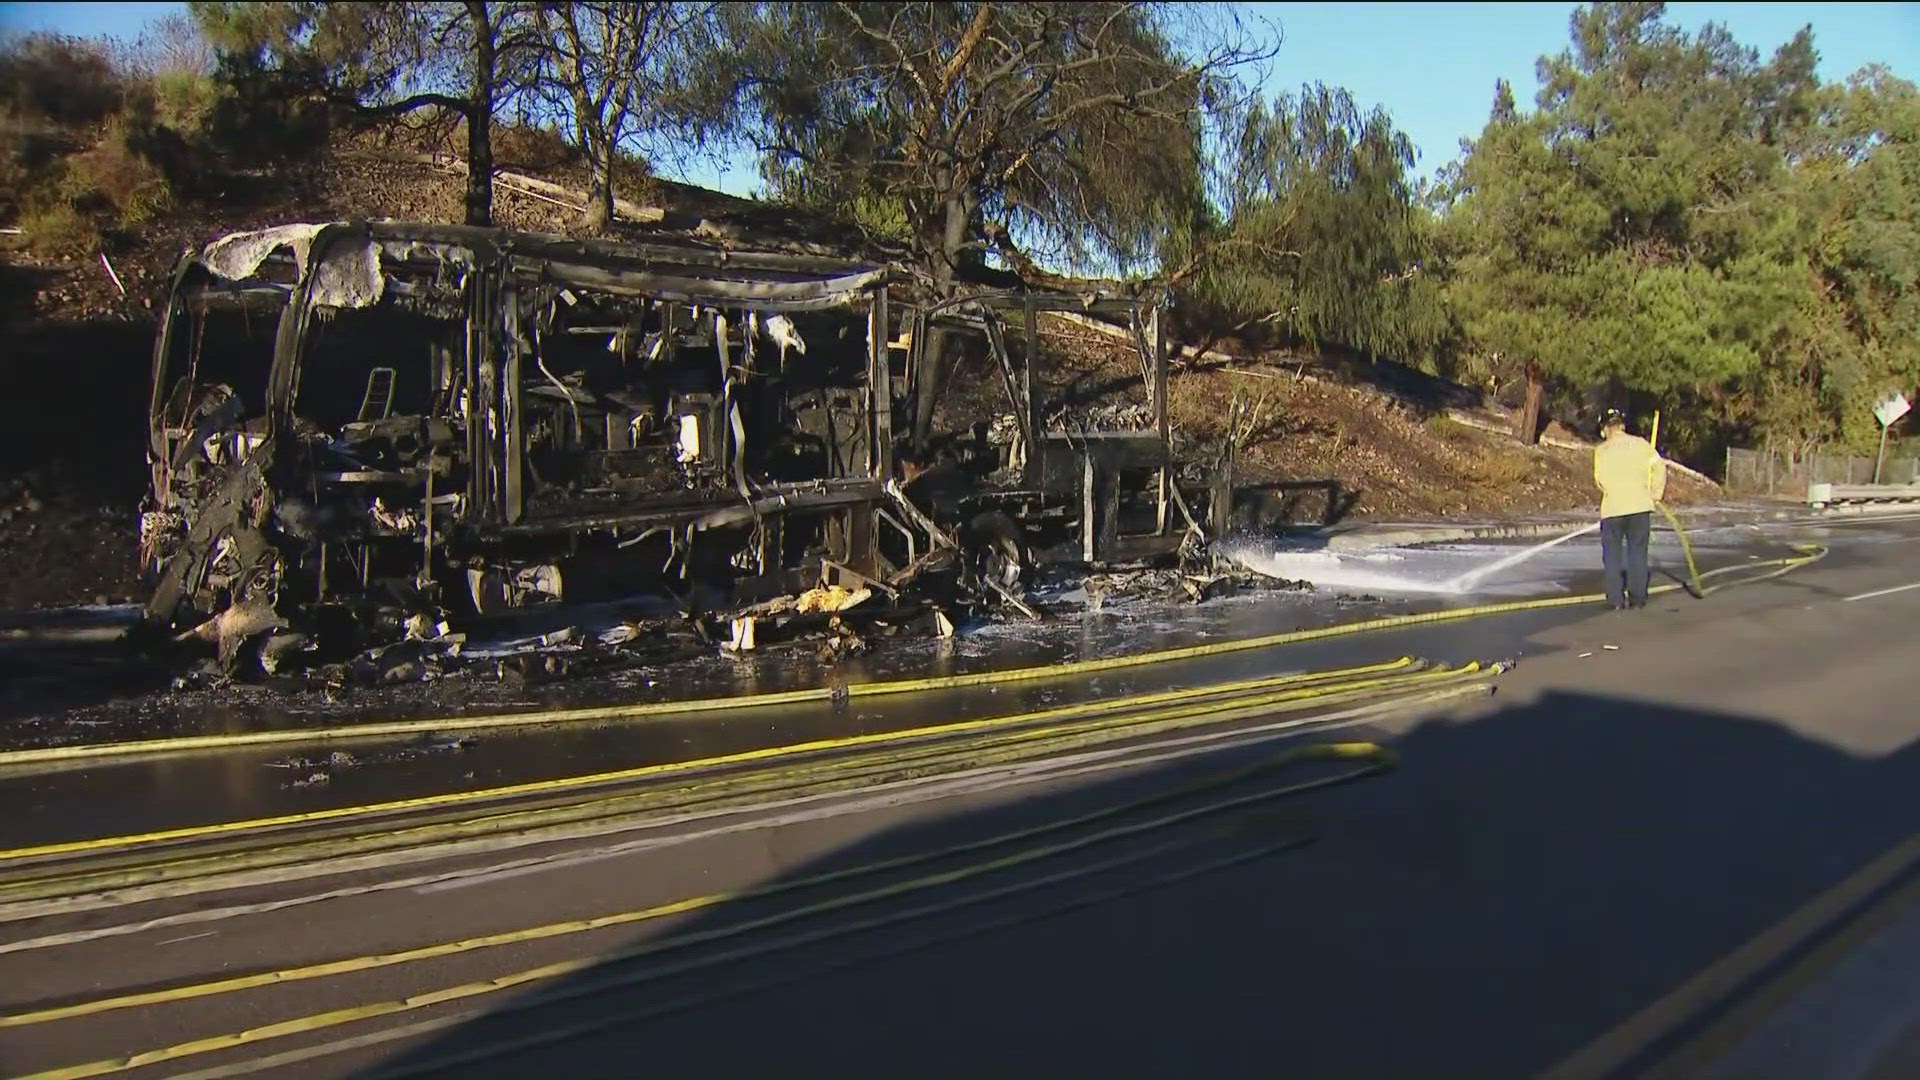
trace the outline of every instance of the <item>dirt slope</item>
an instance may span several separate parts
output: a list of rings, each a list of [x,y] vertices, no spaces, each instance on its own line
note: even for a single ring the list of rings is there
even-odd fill
[[[1228,438],[1233,403],[1239,399],[1252,421],[1238,447],[1235,482],[1305,484],[1337,480],[1342,488],[1343,517],[1379,520],[1497,519],[1586,510],[1596,506],[1587,441],[1555,424],[1542,444],[1531,448],[1486,427],[1511,430],[1513,418],[1467,389],[1391,362],[1271,353],[1177,364],[1169,384],[1169,411],[1175,445],[1187,458],[1214,462]],[[1042,380],[1048,400],[1074,414],[1106,414],[1145,403],[1135,359],[1123,343],[1064,320],[1042,322],[1042,352],[1050,377]],[[940,419],[953,426],[1005,410],[999,378],[985,358],[973,355],[949,376]],[[1718,488],[1675,472],[1669,486],[1669,501],[1679,505],[1712,497]],[[1294,519],[1319,520],[1324,509],[1324,496],[1303,497]],[[1456,415],[1485,426],[1460,423]]]

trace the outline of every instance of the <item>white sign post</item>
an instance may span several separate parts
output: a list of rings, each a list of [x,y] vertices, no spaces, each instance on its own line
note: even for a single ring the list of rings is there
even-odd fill
[[[1911,404],[1900,392],[1890,392],[1887,396],[1876,403],[1872,411],[1882,427],[1882,433],[1873,481],[1876,485],[1880,482],[1888,432],[1892,424],[1904,416],[1911,409]]]

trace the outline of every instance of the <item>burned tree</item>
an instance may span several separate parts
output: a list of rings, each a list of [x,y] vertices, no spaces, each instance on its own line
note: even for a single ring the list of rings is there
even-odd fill
[[[223,51],[265,67],[281,85],[281,92],[311,94],[341,108],[356,122],[374,122],[432,108],[464,127],[466,144],[465,222],[479,227],[492,224],[493,118],[533,86],[544,51],[530,3],[465,0],[458,2],[389,1],[373,3],[274,2],[270,3],[195,2],[190,8],[203,33]]]
[[[693,69],[703,62],[701,51],[711,46],[716,5],[703,3],[649,2],[596,3],[566,2],[537,4],[533,16],[542,34],[541,79],[564,104],[589,169],[589,196],[582,226],[590,232],[603,232],[613,219],[615,163],[636,137],[685,133],[690,127],[684,94]]]
[[[775,192],[798,203],[832,208],[907,242],[931,296],[947,301],[983,277],[989,252],[1035,277],[1016,236],[1071,261],[1110,257],[1126,264],[1152,255],[1158,227],[1170,217],[1193,213],[1201,198],[1198,125],[1202,113],[1223,103],[1232,69],[1270,54],[1269,46],[1248,42],[1222,9],[1115,3],[802,3],[739,5],[728,8],[734,55],[728,85],[736,129],[761,153]],[[913,414],[913,437],[927,437],[948,351],[944,331],[935,326]],[[1202,43],[1200,55],[1184,56],[1174,39]]]

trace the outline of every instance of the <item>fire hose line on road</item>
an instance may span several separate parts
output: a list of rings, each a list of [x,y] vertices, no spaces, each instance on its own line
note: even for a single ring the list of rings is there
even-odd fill
[[[844,812],[831,800],[852,798],[844,810],[876,805],[900,805],[991,791],[1015,784],[1059,780],[1154,761],[1171,760],[1212,749],[1228,749],[1289,734],[1347,727],[1369,712],[1376,719],[1485,691],[1485,678],[1471,681],[1456,680],[1424,691],[1385,699],[1373,696],[1371,705],[1323,718],[1319,716],[1269,723],[1246,732],[1218,732],[1113,748],[1110,740],[1080,738],[1071,745],[1051,745],[1045,754],[997,753],[940,769],[914,768],[876,785],[857,779],[809,788],[775,803],[803,821]],[[0,906],[0,919],[14,921],[257,886],[286,884],[314,878],[473,855],[486,856],[531,845],[596,839],[613,833],[660,829],[663,824],[657,817],[632,812],[590,819],[585,827],[517,825],[462,842],[421,843],[364,854],[289,848],[237,867],[192,866],[191,873],[177,872],[172,864],[138,870],[133,884],[109,875],[84,874],[40,883],[29,895]],[[745,807],[738,805],[665,823],[678,824],[716,818],[728,819],[724,825],[684,838],[677,835],[621,845],[628,850],[644,850],[747,827],[739,815]],[[12,952],[40,945],[31,940],[7,943],[0,951]],[[1313,703],[1322,706],[1352,702],[1358,695],[1344,695]],[[537,857],[522,861],[532,867],[547,861]],[[79,937],[114,936],[89,930]]]
[[[352,839],[321,845],[274,845],[214,859],[185,858],[106,873],[88,871],[26,882],[7,890],[0,907],[0,920],[11,921],[259,885],[275,884],[562,841],[579,840],[741,813],[765,804],[766,800],[732,804],[666,820],[644,808],[575,814],[585,824],[545,823],[538,819],[438,827],[425,836],[405,836],[369,846]],[[871,774],[779,789],[784,806],[888,788],[930,787],[943,777],[1008,769],[1082,748],[1283,712],[1370,700],[1385,708],[1422,706],[1481,690],[1497,668],[1447,673],[1446,681],[1325,694],[1277,705],[1265,704],[1206,716],[1201,722],[1136,728],[1113,737],[1097,732],[1050,742],[1037,749],[1021,748],[905,767],[888,767],[878,783]],[[1267,736],[1283,730],[1315,728],[1317,717],[1267,725]],[[1118,757],[1149,746],[1102,750],[1082,757]],[[1397,688],[1399,696],[1382,697]]]
[[[661,830],[653,820],[644,825],[597,823],[556,839],[594,842],[583,854],[591,861],[660,853],[676,847],[755,831],[876,811],[896,811],[955,798],[992,797],[1022,786],[1060,784],[1160,767],[1170,768],[1204,755],[1242,751],[1263,752],[1275,739],[1321,734],[1395,718],[1489,693],[1492,683],[1482,679],[1344,705],[1330,712],[1317,708],[1302,716],[1268,715],[1251,724],[1215,725],[1045,757],[869,785],[847,794],[810,793],[755,804],[753,814],[719,811],[674,819],[667,824],[692,827]],[[484,862],[450,864],[443,859],[415,874],[382,876],[257,900],[186,907],[121,923],[100,922],[78,929],[0,942],[0,954],[27,952],[170,928],[272,913],[315,903],[381,893],[468,886],[500,874],[514,876],[574,865],[583,852],[550,844],[528,854],[502,859],[498,848],[477,852]],[[316,876],[290,868],[211,879],[2,907],[0,917],[10,921],[44,915],[67,915],[171,896],[176,892],[290,883]],[[329,860],[347,873],[380,867],[354,864],[396,857]],[[638,831],[632,838],[609,842],[613,833]]]
[[[770,794],[821,793],[870,785],[891,776],[924,776],[1055,754],[1089,744],[1132,739],[1181,728],[1221,723],[1288,709],[1324,706],[1488,678],[1503,665],[1424,668],[1406,659],[1361,668],[1270,678],[1197,691],[1159,693],[992,719],[759,751],[679,765],[657,766],[478,792],[466,792],[278,818],[231,822],[131,837],[114,837],[0,853],[15,859],[124,850],[158,839],[176,841],[219,837],[311,821],[328,821],[491,801],[526,792],[602,787],[610,781],[651,779],[750,760],[807,755],[810,750],[879,744],[883,749],[860,757],[802,761],[797,767],[708,780],[689,789],[656,790],[630,796],[588,796],[586,800],[390,830],[284,841],[269,836],[267,848],[182,856],[156,865],[95,867],[79,872],[57,863],[49,876],[15,876],[0,886],[0,901],[9,904],[82,890],[125,889],[166,879],[327,860],[314,871],[339,872],[339,857],[359,851],[414,847],[433,841],[511,832],[519,845],[548,839],[529,829],[573,820],[627,817],[693,804],[734,811]],[[977,735],[962,743],[900,749],[888,745],[956,734]],[[1136,711],[1177,697],[1191,699],[1174,707]],[[712,806],[729,798],[736,800],[729,808]]]
[[[599,956],[559,962],[398,999],[353,1006],[118,1057],[29,1074],[28,1080],[71,1080],[120,1072],[435,1006],[763,931],[818,916],[952,885],[1284,797],[1341,784],[1393,768],[1395,755],[1372,743],[1333,743],[1298,747],[1250,767],[1090,813],[924,853],[747,890],[689,898],[656,907],[439,944],[0,1017],[0,1026],[27,1026],[121,1009],[188,1001],[221,994],[379,968],[644,921],[912,867],[1058,835],[1258,779],[1288,765],[1312,761],[1359,762],[1360,767],[1300,783],[1234,795],[1014,851],[711,929],[684,933]],[[665,978],[986,902],[1138,863],[1196,843],[1176,838],[1094,863],[904,910],[587,980],[488,1010],[473,1010],[378,1034],[391,1038],[409,1037],[486,1015],[523,1010],[618,989],[627,990]],[[1218,861],[1232,864],[1312,840],[1308,833]],[[280,1059],[242,1063],[200,1075],[233,1075],[291,1063]],[[523,1040],[461,1056],[463,1063],[527,1045]],[[577,1022],[539,1037],[571,1037],[587,1029]],[[309,1047],[309,1057],[347,1048]],[[630,1020],[626,1015],[594,1021],[603,1025]],[[423,1067],[440,1068],[454,1062],[430,1062]]]
[[[1370,743],[1336,743],[1302,746],[1238,771],[1134,801],[1030,828],[1004,833],[930,852],[925,852],[741,891],[693,897],[635,911],[561,922],[388,953],[346,959],[174,988],[100,999],[24,1013],[0,1015],[0,1027],[25,1026],[131,1007],[177,1001],[441,957],[482,948],[519,943],[623,925],[710,908],[725,902],[740,902],[916,866],[1070,830],[1250,779],[1286,764],[1304,761],[1367,759],[1369,772],[1390,766],[1395,759],[1392,752]]]
[[[1396,660],[1344,669],[1292,673],[1203,687],[1151,693],[967,721],[787,744],[686,761],[639,766],[593,774],[536,781],[474,791],[453,792],[262,818],[0,851],[0,864],[109,849],[117,849],[353,819],[412,813],[538,796],[557,792],[593,794],[591,789],[816,756],[965,736],[1086,717],[1104,717],[1161,704],[1216,704],[1232,696],[1274,690],[1305,690],[1332,684],[1350,690],[1358,678],[1370,686],[1395,677],[1427,670],[1408,656]]]
[[[1359,622],[1119,656],[972,673],[870,682],[727,697],[421,720],[364,723],[324,728],[307,728],[169,738],[0,752],[0,767],[281,745],[505,728],[528,728],[596,721],[613,721],[833,701],[837,699],[956,689],[1077,676],[1469,618],[1589,604],[1605,600],[1600,593],[1505,602],[1377,618]],[[1703,596],[1724,586],[1705,587],[1706,580],[1737,571],[1776,568],[1776,577],[1825,556],[1825,548],[1796,544],[1799,555],[1718,568],[1693,575],[1693,592]],[[1655,596],[1687,587],[1678,584],[1662,584],[1650,590]]]

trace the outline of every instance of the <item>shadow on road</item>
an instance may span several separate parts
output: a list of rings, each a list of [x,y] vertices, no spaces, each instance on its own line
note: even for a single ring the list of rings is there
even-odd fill
[[[1550,1065],[1757,933],[1920,826],[1920,752],[1866,761],[1766,722],[1597,696],[1556,694],[1472,721],[1427,721],[1393,742],[1404,757],[1399,771],[1188,829],[1196,847],[1123,873],[1143,878],[1268,841],[1283,809],[1308,811],[1321,833],[1318,843],[1148,892],[953,940],[970,928],[1108,888],[1116,875],[1037,889],[1027,896],[528,1010],[499,1010],[386,1063],[411,1068],[501,1041],[537,1038],[604,1017],[654,1011],[656,1015],[452,1068],[434,1075],[695,1076],[1110,1076],[1521,1077]],[[1059,818],[1273,754],[1269,745],[874,835],[793,872],[798,877]],[[583,982],[854,921],[1060,869],[1046,860],[1013,873],[586,973]],[[721,908],[675,931],[708,931],[847,891],[842,887]],[[672,1009],[690,995],[718,999]]]

